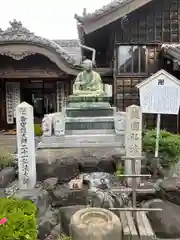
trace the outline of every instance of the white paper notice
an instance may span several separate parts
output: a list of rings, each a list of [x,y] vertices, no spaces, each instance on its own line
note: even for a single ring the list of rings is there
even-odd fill
[[[165,114],[178,114],[179,110],[180,100],[180,91],[179,87],[171,86],[153,86],[152,88],[147,91],[149,92],[144,92],[140,93],[140,101],[143,113]]]

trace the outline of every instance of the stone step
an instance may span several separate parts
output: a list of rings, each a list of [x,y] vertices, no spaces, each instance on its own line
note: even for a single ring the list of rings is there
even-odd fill
[[[93,147],[91,148],[98,147],[117,147],[123,151],[123,154],[125,154],[124,147],[124,135],[107,134],[95,134],[89,135],[85,134],[83,135],[67,135],[58,137],[54,136],[48,137],[42,137],[42,142],[39,143],[38,148],[41,149],[46,149],[51,148],[49,149],[64,148],[76,148]]]
[[[114,120],[109,121],[105,121],[102,119],[100,117],[98,121],[94,121],[89,119],[90,120],[86,121],[81,120],[83,121],[67,122],[65,124],[65,130],[83,130],[100,129],[114,129]]]
[[[90,135],[94,134],[92,135],[107,134],[115,134],[115,130],[113,129],[94,129],[92,130],[66,130],[65,133],[67,135],[79,135],[77,136],[82,135],[87,135],[85,134]],[[122,134],[123,136],[123,133]]]
[[[109,108],[81,108],[83,109],[79,108],[68,108],[66,109],[66,113],[67,117],[94,117],[113,116],[114,114],[114,109],[113,107],[109,107]]]
[[[71,117],[66,117],[65,120],[66,123],[72,123],[72,122],[74,123],[79,122],[83,123],[88,122],[113,122],[114,120],[114,116],[107,116],[103,117],[75,117],[77,118]]]

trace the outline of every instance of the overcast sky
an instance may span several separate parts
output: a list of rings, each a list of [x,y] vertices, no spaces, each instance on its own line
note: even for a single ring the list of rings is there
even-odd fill
[[[1,2],[0,28],[4,29],[9,26],[9,21],[15,19],[18,21],[22,21],[23,25],[36,34],[50,39],[70,39],[77,38],[76,21],[74,18],[75,13],[82,15],[83,8],[87,8],[87,12],[91,12],[111,2],[111,0],[6,0]]]

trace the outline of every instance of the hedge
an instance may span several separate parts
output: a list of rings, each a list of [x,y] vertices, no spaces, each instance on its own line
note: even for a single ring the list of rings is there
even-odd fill
[[[180,160],[180,135],[171,133],[164,130],[161,130],[160,132],[159,145],[159,151],[160,163],[161,163],[163,167],[167,167],[168,168],[176,163]],[[143,142],[142,140],[143,147],[143,151],[147,154],[145,155],[154,156],[155,151],[156,137],[156,131],[155,129],[153,130],[147,130],[143,131]]]
[[[0,225],[0,240],[36,240],[37,238],[36,221],[36,206],[30,201],[13,199],[9,198],[0,198],[0,220],[4,218],[8,219],[5,223]]]

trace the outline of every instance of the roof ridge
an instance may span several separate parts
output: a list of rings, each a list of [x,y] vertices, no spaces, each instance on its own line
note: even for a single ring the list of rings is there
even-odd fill
[[[97,9],[94,11],[90,13],[86,13],[84,16],[80,16],[76,14],[75,15],[74,17],[78,20],[83,21],[90,21],[95,19],[110,12],[114,10],[120,6],[128,3],[132,1],[133,0],[114,0],[112,1],[108,4],[102,6],[101,8]]]

